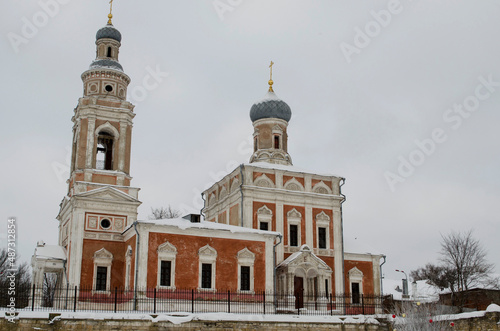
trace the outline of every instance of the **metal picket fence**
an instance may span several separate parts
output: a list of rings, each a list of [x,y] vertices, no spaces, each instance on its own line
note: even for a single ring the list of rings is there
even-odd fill
[[[33,285],[28,288],[20,288],[16,290],[15,300],[16,310],[47,311],[100,312],[123,313],[144,313],[155,314],[177,312],[197,313],[220,312],[244,314],[286,314],[309,315],[346,315],[373,314],[382,312],[383,300],[381,296],[359,295],[354,297],[350,295],[318,293],[311,295],[300,293],[277,294],[263,291],[248,292],[230,290],[224,291],[201,289],[126,289],[114,288],[107,291],[96,291],[91,288],[72,286],[50,289],[37,287]],[[8,309],[12,298],[5,289],[0,288],[0,309]]]

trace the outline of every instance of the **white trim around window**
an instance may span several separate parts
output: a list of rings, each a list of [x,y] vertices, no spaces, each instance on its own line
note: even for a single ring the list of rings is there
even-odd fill
[[[246,248],[242,249],[244,250],[239,251],[237,255],[238,259],[238,271],[237,269],[238,277],[238,285],[237,287],[239,292],[246,293],[254,293],[254,272],[255,254]],[[242,267],[250,267],[249,284],[249,290],[241,290],[241,271]]]
[[[207,245],[199,249],[198,253],[199,257],[199,261],[198,284],[198,290],[203,291],[216,291],[216,269],[217,251],[209,245]],[[202,288],[202,264],[211,264],[211,288]]]
[[[111,269],[112,265],[113,257],[112,253],[103,248],[94,253],[93,260],[94,261],[93,280],[92,293],[110,294],[110,285]],[[106,290],[104,291],[100,290],[96,290],[97,280],[97,273],[98,267],[107,267],[106,284]]]
[[[175,289],[175,271],[177,250],[176,247],[167,241],[158,247],[157,252],[158,252],[157,273],[157,289]],[[161,261],[171,261],[170,274],[170,286],[165,286],[161,285]]]

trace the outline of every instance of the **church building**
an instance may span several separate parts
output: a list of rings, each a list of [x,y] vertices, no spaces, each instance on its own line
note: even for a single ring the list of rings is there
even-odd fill
[[[308,295],[320,293],[347,293],[358,299],[361,294],[380,295],[380,254],[350,251],[344,246],[343,233],[342,204],[346,198],[340,193],[345,178],[327,174],[319,174],[294,167],[288,151],[288,124],[292,115],[291,108],[274,94],[272,76],[264,99],[251,106],[250,116],[254,129],[254,152],[248,163],[242,164],[203,193],[205,204],[201,215],[187,215],[183,218],[162,220],[139,220],[137,210],[140,205],[139,188],[132,186],[130,169],[133,121],[136,115],[134,107],[126,98],[130,79],[119,62],[119,54],[122,38],[121,34],[112,24],[110,13],[108,24],[96,32],[96,58],[82,75],[83,94],[74,110],[71,166],[67,193],[62,200],[57,218],[59,222],[59,239],[57,245],[48,245],[41,241],[37,244],[32,260],[34,283],[41,287],[45,273],[58,273],[58,285],[91,288],[94,294],[110,295],[114,288],[129,290],[140,296],[145,294],[144,289],[160,290],[191,289],[198,291],[233,290],[248,293],[263,291],[299,297],[297,293]]]

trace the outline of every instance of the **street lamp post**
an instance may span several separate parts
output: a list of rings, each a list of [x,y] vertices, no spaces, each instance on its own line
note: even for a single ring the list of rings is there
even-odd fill
[[[407,299],[409,298],[408,287],[408,277],[405,271],[396,269],[396,270],[394,271],[403,273],[405,275],[405,279],[402,279],[403,283],[403,295],[402,297]]]

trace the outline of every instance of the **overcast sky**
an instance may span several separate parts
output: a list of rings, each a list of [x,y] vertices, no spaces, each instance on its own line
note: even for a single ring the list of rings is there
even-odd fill
[[[142,1],[115,0],[113,25],[123,33],[120,62],[132,80],[128,98],[136,105],[131,164],[132,185],[141,188],[139,218],[147,218],[151,207],[170,205],[179,209],[201,209],[199,192],[236,166],[249,160],[253,128],[248,114],[252,104],[266,94],[269,62],[274,61],[275,93],[289,104],[293,113],[289,128],[289,152],[298,167],[345,177],[344,225],[346,241],[354,240],[388,256],[384,271],[387,278],[399,278],[394,269],[411,270],[438,258],[441,234],[472,229],[488,251],[489,260],[500,269],[500,175],[500,111],[500,2],[460,0],[343,1],[321,0],[156,0]],[[72,137],[71,115],[83,90],[80,76],[95,57],[95,32],[107,23],[108,1],[47,0],[35,1],[3,0],[0,4],[1,109],[0,134],[0,210],[2,246],[6,246],[6,221],[9,216],[17,216],[19,253],[28,261],[39,238],[56,245],[59,203],[67,191],[69,150]]]

